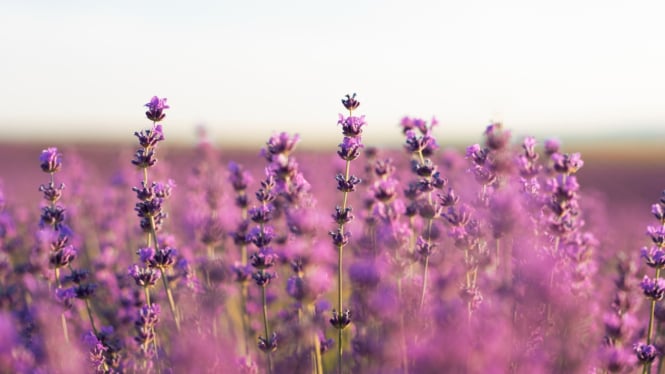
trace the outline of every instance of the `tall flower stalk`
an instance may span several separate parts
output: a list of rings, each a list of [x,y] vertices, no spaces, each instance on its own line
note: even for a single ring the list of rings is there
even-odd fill
[[[140,250],[141,259],[147,264],[159,271],[167,296],[170,310],[178,331],[180,331],[180,323],[173,296],[165,271],[175,263],[175,250],[171,248],[161,248],[157,237],[157,233],[167,215],[162,211],[162,205],[165,199],[169,197],[173,183],[170,180],[167,184],[155,182],[149,183],[148,169],[156,164],[156,148],[158,143],[164,140],[162,126],[158,123],[165,118],[164,110],[170,108],[166,103],[167,99],[154,96],[145,106],[147,107],[146,116],[152,123],[152,128],[133,133],[138,139],[141,147],[136,152],[132,163],[143,172],[142,188],[133,188],[137,195],[138,200],[135,209],[140,219],[140,226],[146,234],[146,246]],[[145,288],[146,298],[146,304],[150,306],[148,288]]]
[[[50,182],[45,185],[41,185],[39,189],[48,203],[42,210],[40,221],[40,227],[49,231],[47,237],[50,241],[49,263],[54,269],[56,285],[55,294],[57,299],[63,303],[66,307],[71,308],[73,298],[83,300],[87,316],[90,323],[91,330],[88,334],[95,337],[99,342],[96,360],[92,360],[101,371],[108,372],[115,370],[119,367],[119,354],[120,348],[111,337],[114,328],[108,327],[97,328],[94,317],[90,299],[94,295],[98,285],[90,281],[90,273],[86,270],[76,269],[71,266],[77,255],[77,251],[70,242],[72,231],[65,223],[65,208],[57,203],[62,196],[65,184],[55,185],[54,174],[61,169],[61,155],[56,148],[49,148],[41,152],[40,159],[40,166],[43,171],[50,174]],[[61,322],[66,342],[70,342],[66,318],[64,311],[61,315]],[[62,278],[60,271],[63,267],[69,269],[70,273]],[[95,348],[91,352],[91,360]],[[68,284],[73,284],[66,288]]]
[[[658,221],[658,225],[649,225],[647,228],[647,233],[651,239],[653,245],[641,248],[641,256],[647,265],[655,270],[655,276],[651,278],[645,275],[640,285],[644,294],[650,302],[649,319],[646,335],[646,343],[638,343],[633,347],[638,359],[643,365],[643,373],[649,373],[652,363],[658,355],[662,354],[656,347],[654,343],[654,332],[656,308],[658,302],[664,298],[665,294],[665,279],[661,278],[661,270],[665,268],[665,190],[659,202],[652,205],[651,212]]]
[[[434,202],[432,192],[436,189],[441,190],[448,182],[442,178],[435,165],[429,157],[438,147],[435,139],[432,134],[432,129],[437,123],[435,118],[429,124],[421,119],[409,119],[408,117],[402,120],[402,126],[406,138],[405,149],[412,157],[412,172],[419,178],[411,184],[408,193],[412,201],[410,208],[412,215],[416,213],[425,221],[422,235],[417,236],[414,246],[414,254],[423,264],[423,276],[419,307],[423,307],[425,300],[429,267],[429,260],[436,246],[432,239],[434,220],[440,216],[440,211]],[[414,129],[420,131],[419,136]]]
[[[61,197],[65,186],[62,182],[58,187],[55,183],[55,173],[60,170],[62,163],[61,159],[62,155],[58,152],[57,148],[51,147],[42,151],[40,155],[40,166],[43,171],[49,174],[50,180],[48,184],[39,186],[47,205],[42,208],[40,223],[41,228],[48,227],[55,233],[59,232],[63,224],[65,216],[65,209],[57,203]],[[67,245],[69,240],[68,236],[59,236],[51,243],[51,251],[49,255],[49,262],[54,266],[56,294],[62,293],[62,285],[60,279],[60,270],[63,266],[67,266],[76,256],[76,252],[71,245]],[[66,342],[69,343],[69,336],[67,322],[64,310],[61,314],[61,324],[64,336]]]
[[[269,374],[273,372],[273,363],[272,354],[277,348],[277,336],[276,332],[270,333],[267,306],[266,288],[276,276],[275,272],[271,270],[277,261],[277,257],[270,245],[274,237],[274,230],[269,224],[272,218],[274,208],[272,204],[276,197],[274,193],[275,183],[273,175],[267,172],[266,179],[261,182],[261,188],[257,191],[256,196],[260,205],[249,210],[249,214],[252,221],[257,224],[249,233],[248,237],[253,244],[257,247],[257,251],[250,256],[250,264],[255,270],[252,277],[256,284],[260,287],[261,297],[263,328],[264,335],[258,338],[258,348],[266,354],[268,364],[267,365]]]
[[[249,346],[248,342],[249,328],[249,324],[247,312],[248,282],[251,273],[248,267],[247,245],[249,241],[247,237],[247,232],[249,224],[248,217],[248,197],[246,191],[248,186],[252,180],[251,175],[235,162],[231,162],[228,166],[229,173],[228,180],[231,184],[236,194],[235,200],[235,204],[241,211],[241,220],[238,224],[237,229],[232,235],[235,244],[239,247],[240,253],[240,261],[235,263],[232,269],[235,275],[234,279],[240,285],[240,306],[243,341],[243,354],[249,357]]]
[[[336,207],[333,217],[337,225],[337,229],[329,233],[338,252],[337,281],[337,309],[333,308],[330,322],[338,331],[337,359],[338,363],[338,373],[342,372],[343,337],[342,330],[351,323],[350,310],[343,310],[343,250],[349,241],[349,232],[345,231],[345,226],[354,218],[351,214],[351,208],[348,203],[348,193],[356,190],[356,185],[360,183],[360,179],[351,174],[350,166],[352,161],[358,158],[363,147],[361,139],[362,129],[366,123],[364,116],[354,116],[353,112],[361,104],[356,99],[356,94],[348,95],[341,102],[349,113],[348,117],[340,114],[338,124],[342,125],[343,141],[339,145],[337,154],[345,163],[344,174],[337,174],[336,178],[337,184],[337,189],[343,193],[342,205]]]

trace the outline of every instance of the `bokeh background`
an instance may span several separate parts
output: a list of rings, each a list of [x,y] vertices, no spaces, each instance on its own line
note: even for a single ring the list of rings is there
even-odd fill
[[[431,0],[397,1],[374,0],[319,2],[301,0],[271,1],[131,1],[35,0],[31,1],[3,1],[0,5],[0,138],[5,142],[59,139],[65,141],[126,142],[129,134],[142,124],[142,106],[153,94],[168,98],[171,106],[167,131],[171,142],[194,143],[197,126],[206,126],[213,140],[224,146],[259,146],[275,131],[299,132],[305,147],[319,147],[337,134],[336,122],[340,96],[357,91],[370,126],[366,134],[366,142],[395,145],[402,141],[395,126],[403,115],[439,118],[442,141],[464,141],[477,138],[489,121],[501,120],[517,135],[558,136],[565,140],[599,141],[614,138],[644,139],[663,136],[665,67],[665,25],[662,21],[665,5],[660,1],[571,0],[551,1],[506,0],[438,1]]]

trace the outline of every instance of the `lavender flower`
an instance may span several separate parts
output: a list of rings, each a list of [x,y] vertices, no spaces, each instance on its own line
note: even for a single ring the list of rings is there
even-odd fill
[[[278,155],[282,154],[287,155],[294,150],[300,139],[299,135],[295,134],[292,138],[286,132],[282,132],[282,133],[272,136],[266,144],[268,146],[260,152],[271,163]]]
[[[62,163],[61,159],[62,157],[57,148],[53,147],[49,147],[41,152],[39,159],[41,168],[43,172],[50,173],[54,173],[60,170]]]
[[[154,122],[158,122],[163,120],[165,116],[164,110],[170,108],[170,106],[166,104],[167,98],[160,98],[154,95],[149,102],[144,106],[148,107],[148,111],[146,113],[146,117],[150,120]]]
[[[340,114],[339,117],[338,124],[342,126],[342,132],[345,137],[355,138],[359,138],[362,134],[363,128],[366,125],[365,116],[355,117],[357,116],[344,116]]]
[[[657,278],[653,279],[645,275],[640,285],[645,296],[650,299],[656,301],[662,300],[665,293],[665,279],[661,278]]]
[[[159,322],[160,308],[158,304],[154,304],[141,307],[134,325],[136,333],[134,339],[139,345],[142,354],[147,358],[151,358],[157,353],[155,349],[153,349],[156,337],[155,332],[155,328],[158,322]]]
[[[347,94],[343,100],[342,98],[342,103],[345,108],[350,112],[358,108],[360,104],[358,100],[356,100],[356,93],[352,94],[351,96]]]
[[[133,278],[137,286],[144,287],[150,287],[154,286],[161,276],[161,273],[152,267],[140,267],[137,265],[131,265],[128,270],[129,275]]]
[[[634,345],[633,349],[637,357],[640,362],[645,364],[649,364],[654,361],[657,355],[658,355],[658,351],[655,346],[650,344],[639,343]]]
[[[343,142],[339,145],[339,149],[337,153],[341,159],[348,161],[352,161],[358,158],[360,154],[361,149],[363,145],[358,137],[348,137],[344,137]]]
[[[641,250],[641,256],[645,261],[648,266],[653,268],[660,269],[665,268],[665,251],[663,248],[655,246],[648,247],[643,247]]]

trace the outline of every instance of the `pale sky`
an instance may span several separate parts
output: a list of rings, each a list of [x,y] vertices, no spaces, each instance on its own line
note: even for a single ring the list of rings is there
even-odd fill
[[[139,1],[41,0],[37,1],[1,0],[0,13],[0,141],[58,137],[134,142],[132,132],[148,126],[142,105],[155,95],[167,98],[171,108],[164,123],[167,140],[193,142],[196,125],[205,125],[214,139],[225,146],[237,143],[261,144],[275,131],[299,132],[304,142],[338,142],[337,114],[344,110],[339,101],[347,93],[357,92],[361,105],[357,113],[367,115],[366,139],[370,142],[401,142],[398,123],[404,115],[439,119],[439,142],[462,136],[479,137],[490,120],[500,120],[517,135],[575,137],[602,134],[636,134],[665,135],[665,4],[662,0],[454,1],[371,1],[367,0],[307,1]]]

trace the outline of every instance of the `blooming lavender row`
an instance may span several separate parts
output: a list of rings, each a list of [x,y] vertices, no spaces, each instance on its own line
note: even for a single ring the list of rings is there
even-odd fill
[[[187,370],[233,373],[320,373],[539,372],[663,372],[665,279],[665,197],[650,208],[656,222],[646,228],[650,242],[637,253],[622,254],[601,237],[592,197],[586,196],[577,176],[585,166],[580,154],[563,152],[559,142],[545,140],[543,150],[532,136],[515,143],[501,123],[490,123],[481,140],[462,153],[441,150],[436,135],[438,121],[406,117],[400,122],[405,153],[365,146],[366,117],[355,115],[361,103],[354,93],[341,99],[347,113],[339,116],[342,138],[335,155],[297,153],[300,136],[281,132],[270,137],[258,156],[233,161],[223,168],[223,155],[203,137],[184,174],[158,158],[165,140],[167,99],[154,97],[145,105],[150,127],[135,133],[139,145],[132,159],[107,182],[95,178],[85,160],[51,147],[40,153],[39,166],[49,179],[40,186],[41,207],[23,215],[0,190],[0,352],[0,372],[177,372]],[[177,178],[185,189],[174,194]]]

